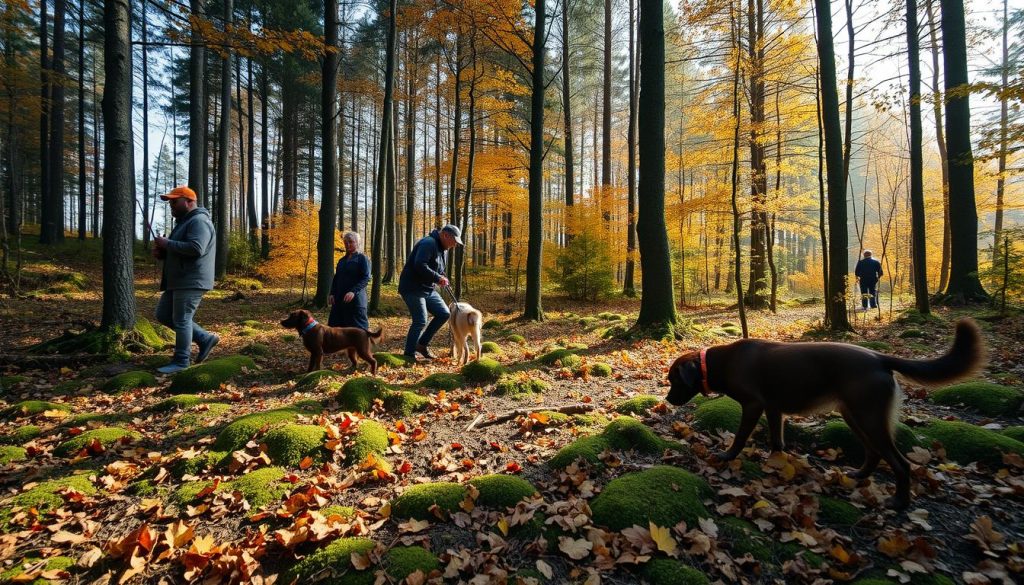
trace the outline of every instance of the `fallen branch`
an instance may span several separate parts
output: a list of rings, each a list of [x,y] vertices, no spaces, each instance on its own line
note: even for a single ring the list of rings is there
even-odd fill
[[[524,416],[536,412],[547,411],[564,414],[581,414],[593,410],[594,406],[590,404],[574,404],[555,408],[549,407],[537,407],[516,409],[504,414],[488,420],[484,420],[487,414],[481,413],[466,427],[465,431],[469,431],[477,428],[498,424],[512,420],[520,416]]]

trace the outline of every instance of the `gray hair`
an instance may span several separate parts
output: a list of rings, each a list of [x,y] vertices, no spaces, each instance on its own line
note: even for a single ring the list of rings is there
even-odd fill
[[[354,242],[357,251],[361,251],[361,238],[358,233],[353,231],[348,231],[343,236],[343,241],[350,241]]]
[[[873,252],[869,249],[865,249],[863,252],[863,254],[868,255],[873,255]]]

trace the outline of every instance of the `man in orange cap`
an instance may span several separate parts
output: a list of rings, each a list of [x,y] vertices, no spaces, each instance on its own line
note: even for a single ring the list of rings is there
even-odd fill
[[[197,196],[191,188],[181,186],[160,197],[169,204],[176,226],[168,237],[154,237],[153,257],[164,259],[160,290],[163,291],[156,310],[156,318],[163,324],[173,329],[176,337],[174,356],[169,364],[158,369],[159,373],[172,374],[189,367],[193,340],[199,349],[195,364],[204,361],[219,341],[218,336],[204,329],[192,320],[204,294],[213,288],[216,244],[215,230],[208,210],[197,206]]]

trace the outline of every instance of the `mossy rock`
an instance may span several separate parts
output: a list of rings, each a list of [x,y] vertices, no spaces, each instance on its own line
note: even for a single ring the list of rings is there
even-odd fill
[[[450,482],[436,482],[413,485],[392,501],[392,515],[398,518],[436,519],[436,517],[430,510],[435,504],[440,509],[446,512],[454,512],[459,510],[459,504],[466,498],[466,488],[461,484]]]
[[[945,449],[948,459],[964,464],[976,461],[995,468],[1002,467],[1002,454],[1006,452],[1024,455],[1024,442],[1017,441],[1005,435],[967,423],[956,421],[931,420],[920,432],[930,439],[940,442]]]
[[[614,325],[604,329],[600,334],[601,339],[611,339],[620,337],[626,334],[628,330],[627,326],[621,325]]]
[[[710,582],[704,573],[678,560],[666,558],[655,558],[644,564],[640,570],[640,575],[652,585],[706,585]]]
[[[737,432],[742,418],[742,408],[740,404],[732,399],[725,396],[701,402],[694,411],[694,428],[702,432],[711,433],[722,431]]]
[[[585,328],[593,326],[601,321],[598,318],[589,316],[585,317],[582,317],[576,320],[576,324]]]
[[[1001,434],[1014,440],[1024,443],[1024,426],[1013,426],[1005,429],[1001,431]]]
[[[303,374],[296,382],[295,389],[302,392],[310,392],[315,390],[323,384],[337,381],[345,376],[341,373],[330,370],[319,370]]]
[[[106,381],[102,387],[103,391],[109,394],[116,394],[132,389],[148,387],[153,387],[157,385],[156,378],[151,373],[144,371],[129,371],[118,375]]]
[[[599,455],[607,449],[628,450],[635,450],[645,453],[659,453],[668,448],[680,448],[678,444],[660,438],[644,424],[630,417],[623,416],[612,421],[597,435],[585,436],[564,447],[549,460],[548,465],[553,468],[562,468],[581,458],[593,465],[601,465]]]
[[[819,497],[819,506],[818,517],[819,521],[830,525],[847,527],[855,525],[864,515],[863,511],[844,500],[823,496]]]
[[[131,415],[125,412],[109,412],[105,413],[91,412],[74,415],[63,420],[61,424],[62,428],[75,427],[94,426],[98,425],[107,426],[116,426],[131,420]]]
[[[222,462],[228,457],[229,453],[225,451],[207,451],[191,459],[182,459],[177,461],[171,468],[172,475],[178,479],[186,475],[198,475],[207,470],[215,467]]]
[[[975,381],[955,385],[940,389],[932,393],[928,398],[935,404],[950,406],[964,405],[988,416],[1015,416],[1020,410],[1021,405],[1024,400],[1024,393],[1018,389],[992,383]]]
[[[29,380],[28,376],[18,375],[5,375],[0,377],[0,392],[5,392],[10,389]]]
[[[291,343],[297,340],[298,336],[293,333],[287,333],[280,336],[281,341],[287,343]]]
[[[382,560],[386,573],[396,582],[400,582],[417,571],[421,571],[424,576],[442,567],[436,555],[421,546],[398,546],[389,550]]]
[[[513,334],[506,337],[507,341],[523,346],[526,344],[526,339],[521,335],[517,334]]]
[[[524,374],[514,375],[505,375],[501,377],[495,385],[495,393],[499,395],[507,395],[513,397],[520,397],[526,395],[544,393],[550,389],[549,384],[541,379],[532,378]]]
[[[907,329],[899,333],[898,337],[903,339],[920,338],[925,337],[925,333],[919,329]]]
[[[896,320],[898,323],[918,325],[923,325],[929,323],[938,323],[942,321],[941,319],[933,314],[922,314],[915,308],[910,308],[903,312]]]
[[[497,381],[504,372],[504,367],[494,359],[483,357],[478,360],[470,362],[463,366],[461,370],[462,376],[468,381],[472,383],[489,383]]]
[[[374,399],[385,399],[392,391],[389,385],[381,379],[374,377],[357,377],[349,380],[342,386],[336,396],[338,402],[342,410],[363,413],[371,411]]]
[[[818,436],[817,442],[818,448],[826,448],[841,449],[844,457],[853,462],[861,462],[864,458],[864,449],[862,443],[843,420],[831,420],[825,424]],[[917,446],[923,447],[926,443],[913,429],[902,423],[898,423],[895,428],[895,444],[901,453],[907,453]]]
[[[40,427],[35,425],[22,425],[12,430],[10,434],[0,436],[0,444],[17,445],[22,445],[40,436],[42,431]]]
[[[501,347],[496,343],[492,341],[488,341],[481,344],[481,353],[486,354],[503,354]]]
[[[72,456],[88,446],[95,440],[108,449],[115,444],[125,439],[136,440],[141,439],[141,433],[118,427],[107,427],[86,431],[58,445],[53,452],[57,457],[65,457]]]
[[[482,326],[483,329],[488,330],[497,329],[502,327],[502,322],[495,318],[486,320]]]
[[[271,355],[271,350],[269,346],[265,344],[257,342],[251,342],[240,350],[241,354],[253,357],[267,357]]]
[[[275,323],[251,319],[244,319],[239,322],[240,325],[255,329],[267,331],[277,329],[279,325]],[[258,290],[257,288],[252,290]]]
[[[70,412],[71,408],[65,404],[51,402],[39,400],[27,400],[15,404],[0,411],[0,419],[9,420],[26,417],[32,417],[47,411],[56,410]]]
[[[160,350],[175,342],[175,334],[173,330],[159,323],[155,323],[141,317],[136,320],[135,331],[141,337],[144,344],[155,350]]]
[[[408,357],[402,354],[398,354],[386,352],[377,352],[372,355],[376,360],[379,367],[390,367],[394,368],[401,367],[408,367],[415,364],[415,360]]]
[[[291,490],[291,484],[280,481],[287,474],[286,469],[274,466],[261,468],[251,471],[235,479],[220,483],[215,490],[217,493],[239,491],[253,507],[258,508],[277,501]],[[208,481],[197,481],[183,484],[171,494],[171,500],[181,506],[193,503],[199,493],[213,483]]]
[[[643,414],[658,404],[662,402],[662,397],[651,395],[638,395],[620,402],[615,408],[617,413],[630,415]]]
[[[537,362],[545,365],[554,366],[574,367],[572,364],[567,364],[565,360],[575,358],[575,365],[579,365],[580,361],[580,357],[575,355],[574,351],[566,348],[558,348],[547,352],[536,358]]]
[[[90,471],[44,481],[32,488],[17,494],[3,502],[0,506],[0,525],[6,525],[13,508],[18,507],[27,508],[34,507],[40,512],[45,512],[61,507],[65,501],[60,493],[68,488],[88,496],[96,495],[97,489],[89,479]]]
[[[389,413],[405,417],[422,410],[428,406],[430,402],[429,398],[420,395],[411,391],[395,391],[386,395],[384,399],[384,404],[385,408]]]
[[[180,394],[166,399],[159,402],[150,407],[150,410],[157,412],[168,412],[178,410],[186,410],[203,403],[209,402],[208,400],[199,396],[190,394]]]
[[[53,581],[41,577],[29,580],[19,577],[24,574],[24,567],[27,565],[35,565],[39,563],[41,559],[31,557],[27,557],[9,569],[0,572],[0,583],[20,583],[30,585],[50,585]],[[75,559],[65,556],[55,556],[47,559],[42,571],[62,571],[73,572],[76,563]]]
[[[720,532],[720,541],[729,543],[734,559],[749,553],[754,558],[762,562],[767,562],[775,559],[775,552],[773,548],[773,542],[770,537],[764,534],[752,523],[744,519],[732,516],[725,516],[715,520]]]
[[[278,465],[293,467],[298,465],[307,456],[318,462],[323,460],[328,453],[323,449],[326,432],[323,427],[316,425],[284,424],[267,432],[261,441],[267,445],[267,452],[273,462]]]
[[[18,446],[2,445],[4,446],[0,446],[0,465],[5,465],[12,462],[21,461],[25,460],[27,457],[27,452],[25,448]]]
[[[617,531],[636,525],[647,527],[650,522],[663,527],[670,527],[684,520],[691,526],[696,526],[699,519],[709,515],[702,502],[712,495],[712,490],[704,480],[696,475],[676,467],[660,465],[643,471],[624,475],[609,482],[601,493],[591,501],[592,518],[595,523]]]
[[[519,477],[501,474],[492,474],[474,478],[468,482],[479,490],[476,503],[485,507],[501,509],[514,507],[519,501],[532,496],[537,492],[536,488],[529,482]]]
[[[256,363],[249,356],[235,355],[212,360],[189,368],[174,375],[168,391],[173,394],[202,392],[216,390],[222,385],[242,373],[243,368],[256,369]]]
[[[353,442],[346,452],[346,460],[353,464],[361,464],[369,454],[382,455],[387,449],[389,445],[388,433],[385,427],[376,421],[364,419],[358,425]]]
[[[589,375],[596,377],[607,377],[611,375],[613,371],[612,365],[602,362],[596,362],[589,365]]]
[[[567,349],[575,352],[587,350],[590,347],[586,344],[577,342],[571,343],[564,343],[564,347]]]
[[[372,539],[347,537],[335,540],[327,546],[308,555],[284,573],[283,583],[297,582],[302,583],[312,582],[314,578],[319,579],[315,582],[327,585],[371,585],[375,580],[375,575],[373,570],[355,571],[350,559],[353,553],[367,555],[376,547],[375,543]]]
[[[462,387],[465,383],[464,378],[458,374],[443,372],[439,372],[428,375],[417,384],[421,387],[437,390],[451,391]]]
[[[892,348],[891,344],[882,341],[870,340],[860,341],[854,344],[873,351],[882,352],[891,352]]]
[[[230,452],[241,448],[262,429],[267,428],[273,425],[293,421],[300,415],[316,414],[310,410],[293,406],[257,412],[241,416],[230,423],[219,433],[217,439],[213,445],[213,449],[217,451]]]
[[[626,319],[624,315],[611,312],[600,312],[596,317],[600,319],[606,321],[622,321]]]

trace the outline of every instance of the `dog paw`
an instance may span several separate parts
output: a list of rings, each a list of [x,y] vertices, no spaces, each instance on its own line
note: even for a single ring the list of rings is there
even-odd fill
[[[727,462],[732,460],[736,458],[737,454],[733,454],[726,451],[715,451],[711,454],[714,459],[723,462]]]
[[[910,503],[909,497],[904,497],[894,496],[886,499],[885,504],[889,509],[897,511],[902,511],[908,508]]]

